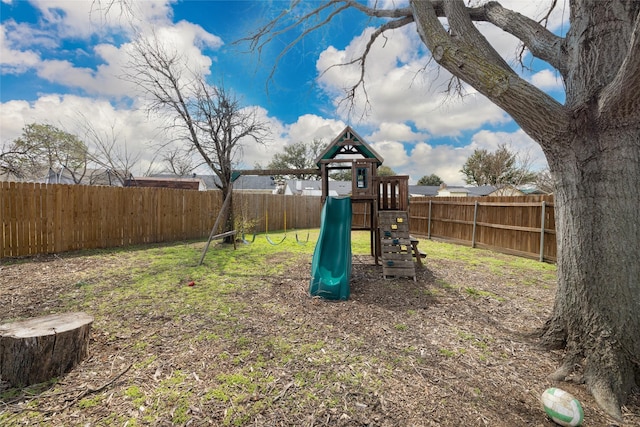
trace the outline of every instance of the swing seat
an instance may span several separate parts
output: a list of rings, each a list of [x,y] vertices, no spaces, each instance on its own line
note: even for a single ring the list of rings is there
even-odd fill
[[[278,242],[274,242],[270,237],[268,234],[265,234],[266,239],[270,244],[276,246],[274,245],[278,245],[282,243],[283,243],[287,236],[285,233],[285,236]]]
[[[302,241],[298,236],[298,234],[296,231],[296,242],[301,245],[305,245],[309,240],[309,231],[307,231],[307,233],[306,240]]]
[[[243,232],[241,236],[241,239],[244,244],[250,244],[255,242],[256,234],[257,233],[253,233],[251,240],[249,240],[246,238],[246,234]]]

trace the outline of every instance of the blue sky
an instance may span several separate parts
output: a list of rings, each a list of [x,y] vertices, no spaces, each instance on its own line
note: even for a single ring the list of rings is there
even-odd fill
[[[338,103],[360,70],[353,67],[329,68],[358,54],[376,22],[353,11],[337,18],[332,24],[306,38],[281,60],[267,89],[266,85],[277,55],[293,35],[281,37],[266,48],[260,60],[255,53],[247,53],[248,44],[233,44],[289,5],[287,1],[179,1],[149,0],[135,3],[135,32],[131,31],[132,23],[116,4],[106,13],[97,10],[111,0],[1,0],[0,65],[0,144],[18,138],[24,126],[32,122],[49,123],[81,136],[88,122],[97,131],[110,133],[122,150],[138,155],[138,174],[162,166],[153,160],[161,136],[159,117],[149,117],[141,106],[146,103],[121,77],[126,66],[127,46],[139,35],[155,34],[183,49],[191,67],[206,74],[211,84],[223,83],[246,107],[254,108],[271,129],[270,140],[264,147],[246,143],[238,167],[249,168],[258,163],[264,165],[287,144],[321,138],[329,143],[348,123],[385,158],[385,164],[400,174],[410,175],[413,184],[422,176],[436,173],[449,185],[463,184],[460,168],[475,149],[494,150],[502,143],[529,161],[535,170],[546,167],[541,150],[505,113],[469,87],[463,99],[447,96],[445,89],[449,74],[429,64],[429,56],[413,25],[397,30],[373,46],[368,63],[366,85],[370,103],[368,113],[363,116],[364,98],[357,97],[350,116]],[[536,61],[532,70],[518,70],[523,76],[553,96],[563,99],[562,85],[555,73]],[[517,40],[490,25],[482,25],[483,31],[509,63],[515,63]],[[544,15],[548,0],[514,0],[501,3],[533,18]],[[551,30],[563,31],[562,10],[552,15]],[[303,7],[312,7],[314,2],[306,2]]]

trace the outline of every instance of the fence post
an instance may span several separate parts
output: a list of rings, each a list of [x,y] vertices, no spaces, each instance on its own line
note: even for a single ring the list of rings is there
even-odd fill
[[[474,216],[473,223],[472,238],[472,242],[471,247],[475,249],[476,233],[477,214],[478,208],[478,202],[476,199],[474,206]]]
[[[429,200],[428,220],[428,231],[427,235],[428,239],[431,239],[431,222],[432,204],[432,200]]]
[[[540,246],[540,254],[539,258],[540,262],[544,262],[544,248],[545,226],[545,218],[546,202],[542,200],[541,209],[541,225]]]

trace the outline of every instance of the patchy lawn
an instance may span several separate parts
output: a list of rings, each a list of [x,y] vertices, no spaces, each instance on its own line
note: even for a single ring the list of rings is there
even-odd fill
[[[541,409],[539,395],[554,384],[573,394],[584,404],[585,426],[615,426],[597,406],[579,379],[557,385],[545,377],[556,369],[563,353],[541,350],[529,336],[550,315],[555,289],[555,266],[476,249],[423,240],[419,246],[428,255],[416,281],[405,279],[383,280],[381,268],[368,255],[368,233],[354,233],[351,299],[345,302],[331,302],[307,296],[310,262],[317,231],[312,230],[309,244],[301,246],[291,236],[278,246],[270,246],[261,235],[252,245],[212,245],[203,266],[196,267],[204,242],[197,242],[0,261],[0,322],[66,311],[84,311],[94,316],[89,358],[68,374],[49,383],[16,390],[0,382],[0,426],[81,426],[161,426],[180,425],[203,426],[554,426]],[[640,397],[637,393],[623,410],[625,425],[640,425]]]

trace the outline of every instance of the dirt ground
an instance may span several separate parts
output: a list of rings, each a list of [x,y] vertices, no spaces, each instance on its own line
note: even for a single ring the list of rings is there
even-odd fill
[[[107,319],[113,323],[135,323],[115,337],[105,332],[104,319],[94,324],[88,359],[53,386],[8,393],[9,385],[0,382],[0,418],[7,425],[52,425],[71,426],[128,425],[385,426],[554,426],[541,409],[538,396],[548,387],[559,386],[576,396],[584,405],[585,426],[640,426],[640,396],[636,393],[623,409],[624,423],[614,423],[599,409],[578,377],[557,385],[546,378],[560,362],[562,353],[539,349],[529,334],[544,323],[551,310],[555,288],[553,277],[533,277],[513,269],[470,268],[467,261],[427,260],[424,268],[418,270],[418,280],[402,279],[385,280],[369,256],[355,256],[353,263],[351,298],[345,302],[330,302],[308,297],[309,260],[301,260],[283,275],[264,278],[265,286],[231,296],[244,304],[237,331],[256,345],[223,349],[234,357],[227,359],[218,358],[222,347],[209,348],[206,341],[184,341],[201,321],[195,312],[176,321],[160,314],[139,317],[123,311],[121,319]],[[107,267],[126,264],[115,255],[108,257],[65,255],[34,258],[25,262],[0,264],[0,323],[7,319],[28,318],[69,308],[68,296],[79,290],[79,280],[91,282]],[[150,395],[164,377],[179,370],[188,374],[188,387],[182,384],[180,390],[191,397],[182,417],[177,419],[176,408],[158,409],[155,418],[144,417],[144,407],[162,407],[161,402],[132,403],[131,383]],[[223,373],[248,366],[269,372],[268,386],[255,388],[242,400],[206,399]],[[134,343],[146,338],[154,345],[144,350],[156,357],[146,365],[129,356]],[[278,343],[285,338],[299,347],[286,360],[278,358]],[[301,349],[319,342],[324,344],[301,354]],[[251,413],[245,418],[232,417],[243,409]],[[121,280],[116,277],[110,281],[115,290]]]

